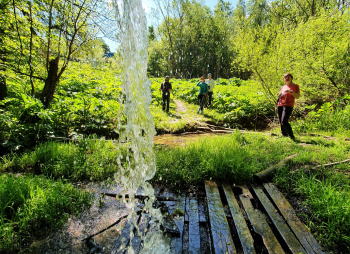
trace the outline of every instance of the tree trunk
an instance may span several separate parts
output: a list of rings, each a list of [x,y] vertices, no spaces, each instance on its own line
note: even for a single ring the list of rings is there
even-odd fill
[[[4,76],[0,74],[0,100],[4,100],[7,95],[7,89],[6,80],[5,76]]]
[[[58,71],[59,60],[59,56],[58,56],[54,59],[50,60],[48,73],[43,90],[41,94],[40,100],[41,100],[45,108],[48,108],[54,97],[55,90],[59,80]]]
[[[5,72],[6,68],[6,55],[4,50],[0,50],[0,100],[4,100],[7,95],[7,91],[6,76],[1,73],[4,72]],[[4,41],[3,39],[4,33],[4,29],[2,28],[0,28],[0,42],[2,45]]]

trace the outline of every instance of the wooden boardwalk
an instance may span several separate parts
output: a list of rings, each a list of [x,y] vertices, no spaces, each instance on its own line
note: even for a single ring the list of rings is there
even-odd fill
[[[199,197],[180,195],[176,196],[166,191],[157,194],[160,203],[167,207],[170,215],[176,212],[177,216],[169,216],[174,228],[168,230],[164,227],[171,240],[170,248],[172,253],[271,253],[275,254],[290,253],[310,253],[320,254],[324,253],[318,243],[303,223],[299,219],[291,206],[281,192],[272,183],[266,183],[262,185],[242,186],[218,185],[214,182],[205,182],[205,197]],[[140,237],[134,237],[130,242],[130,228],[135,228],[131,223],[127,223],[115,246],[113,253],[126,253],[125,248],[121,250],[122,242],[132,246],[137,254],[142,248],[142,241]],[[138,225],[141,232],[146,232],[150,218],[145,214],[140,214],[138,220]]]

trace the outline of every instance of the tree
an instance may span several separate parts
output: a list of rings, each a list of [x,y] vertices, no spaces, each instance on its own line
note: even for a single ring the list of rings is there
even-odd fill
[[[6,68],[21,76],[28,77],[31,88],[31,95],[34,96],[36,88],[43,86],[42,91],[39,96],[46,109],[52,101],[57,86],[62,75],[67,68],[69,63],[74,57],[79,55],[79,52],[93,46],[97,43],[96,36],[103,28],[103,23],[108,19],[112,19],[108,9],[106,7],[107,3],[99,0],[54,0],[32,1],[14,0],[9,7],[8,17],[12,20],[10,27],[7,32],[0,37],[6,46],[1,52],[6,52],[5,57],[6,59],[5,64]],[[106,18],[101,20],[101,16]]]

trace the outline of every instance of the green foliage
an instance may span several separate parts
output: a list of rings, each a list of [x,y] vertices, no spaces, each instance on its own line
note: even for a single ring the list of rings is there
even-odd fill
[[[310,133],[315,132],[325,132],[332,135],[337,135],[349,137],[350,133],[350,105],[344,105],[345,99],[349,99],[349,96],[345,96],[339,100],[337,100],[333,103],[324,103],[319,109],[315,110],[316,105],[311,106],[307,108],[312,109],[305,118],[299,120],[294,124],[296,132],[306,132]]]
[[[121,94],[120,81],[117,81],[115,77],[119,72],[104,66],[97,68],[93,68],[87,64],[72,63],[70,67],[63,76],[60,85],[57,90],[52,107],[49,109],[45,109],[41,101],[33,97],[29,96],[21,90],[22,83],[10,81],[9,98],[0,102],[0,125],[4,131],[0,135],[0,141],[4,150],[11,151],[16,151],[26,147],[30,147],[46,140],[50,137],[68,137],[86,134],[86,135],[95,134],[109,138],[117,138],[118,134],[115,131],[118,121],[122,118],[119,100]]]
[[[266,98],[266,95],[254,81],[244,81],[236,78],[232,78],[227,80],[223,79],[217,79],[213,95],[213,102],[211,108],[221,114],[224,114],[223,121],[228,125],[232,127],[239,127],[258,128],[262,126],[266,126],[268,124],[267,119],[274,114],[274,109]],[[199,80],[193,79],[191,80],[180,80],[174,81],[173,87],[174,91],[174,96],[189,103],[198,104],[197,94],[198,96],[198,89],[196,86]]]
[[[320,104],[324,101],[330,101],[339,96],[343,96],[349,92],[349,77],[346,70],[350,67],[349,48],[349,34],[350,32],[348,11],[343,12],[339,11],[329,11],[319,10],[317,15],[309,18],[305,21],[292,25],[287,22],[287,17],[283,17],[283,22],[277,20],[255,27],[247,29],[246,25],[240,26],[237,30],[237,35],[234,43],[238,52],[238,56],[235,60],[234,63],[253,72],[256,79],[259,80],[266,93],[271,96],[271,101],[275,100],[275,96],[282,84],[281,80],[284,73],[291,72],[294,77],[293,82],[300,85],[302,94],[304,100],[311,104],[315,103]]]
[[[0,178],[0,252],[14,251],[26,239],[30,237],[41,236],[49,231],[58,229],[70,214],[77,214],[82,211],[82,207],[89,205],[91,198],[90,194],[77,190],[72,184],[64,184],[60,181],[51,181],[43,177],[19,176],[15,176],[11,174],[3,174]]]
[[[229,2],[219,1],[213,14],[207,6],[203,6],[199,1],[158,1],[156,4],[158,12],[158,16],[162,17],[162,22],[158,27],[155,34],[150,41],[149,51],[148,70],[150,74],[155,77],[169,75],[181,78],[190,78],[203,75],[210,72],[216,77],[228,77],[232,75],[230,66],[234,56],[234,51],[230,44],[230,39],[233,34],[232,20],[233,8]]]

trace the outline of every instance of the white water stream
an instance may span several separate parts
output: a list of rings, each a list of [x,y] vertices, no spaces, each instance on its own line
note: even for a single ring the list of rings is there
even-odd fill
[[[143,253],[169,253],[169,245],[168,241],[161,233],[157,221],[161,221],[161,215],[158,209],[152,208],[152,204],[155,198],[153,188],[147,181],[151,179],[154,175],[156,170],[155,157],[153,150],[153,140],[155,133],[155,129],[152,115],[149,107],[151,103],[151,83],[147,76],[148,45],[147,26],[145,13],[143,9],[141,0],[115,0],[114,3],[119,24],[120,32],[119,37],[121,44],[121,54],[123,61],[122,66],[122,82],[124,115],[126,119],[126,124],[120,127],[120,140],[127,140],[129,145],[126,159],[127,164],[122,165],[123,158],[119,157],[120,173],[116,176],[118,181],[124,189],[124,194],[129,193],[129,200],[122,199],[131,210],[129,217],[136,223],[137,216],[135,210],[136,205],[134,196],[137,190],[141,188],[143,194],[151,198],[145,203],[145,208],[152,218],[151,223],[152,232],[147,233],[142,252]],[[134,253],[130,246],[128,253]],[[133,236],[132,231],[129,235]]]

